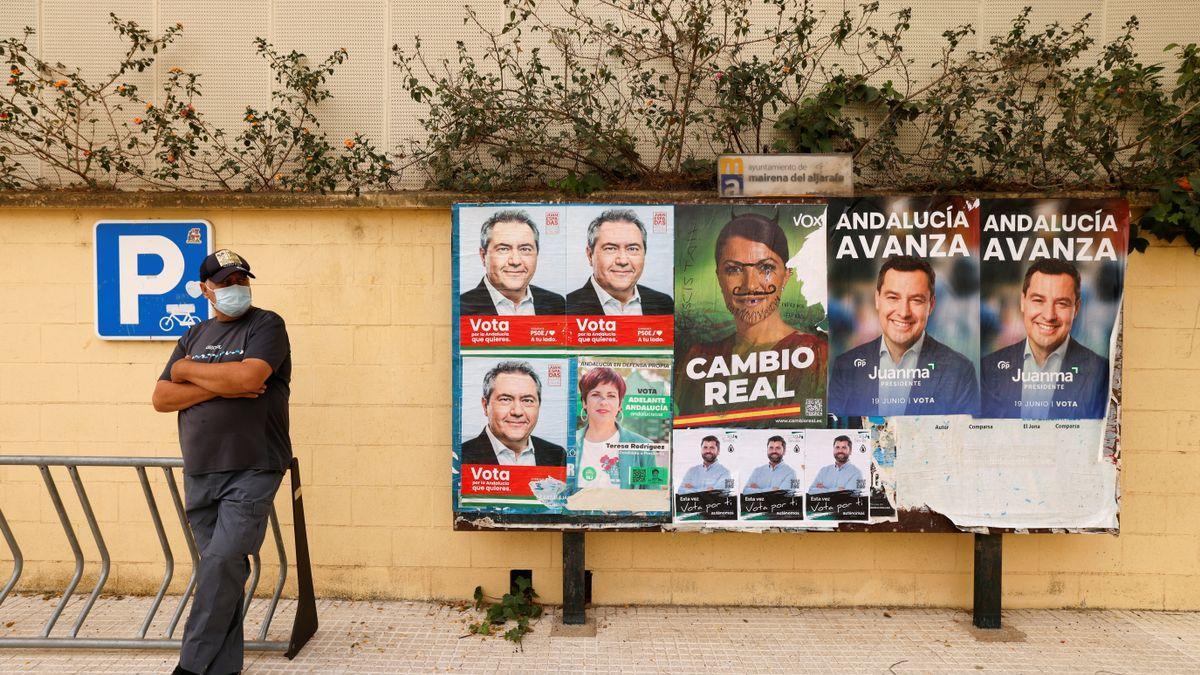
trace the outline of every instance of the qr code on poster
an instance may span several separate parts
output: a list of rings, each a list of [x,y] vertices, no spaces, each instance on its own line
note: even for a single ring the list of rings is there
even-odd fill
[[[823,399],[819,398],[807,398],[805,404],[805,416],[822,416],[824,413]]]
[[[630,482],[634,484],[645,484],[647,481],[647,472],[645,468],[631,468],[631,478]]]

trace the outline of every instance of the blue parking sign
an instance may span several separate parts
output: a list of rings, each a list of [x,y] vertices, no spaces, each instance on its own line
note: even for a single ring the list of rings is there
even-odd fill
[[[182,221],[98,221],[94,229],[96,296],[96,332],[101,339],[134,340],[176,339],[191,326],[210,317],[210,306],[200,291],[199,270],[204,259],[212,250],[211,224],[204,220]]]

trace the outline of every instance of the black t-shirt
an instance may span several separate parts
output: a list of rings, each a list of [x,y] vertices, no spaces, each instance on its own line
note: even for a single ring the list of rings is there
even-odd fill
[[[250,357],[266,361],[274,370],[265,382],[266,392],[256,398],[214,398],[178,412],[178,432],[184,463],[184,473],[190,475],[246,469],[285,471],[292,457],[288,411],[291,369],[290,345],[283,319],[272,311],[252,307],[240,318],[227,322],[210,319],[193,326],[180,338],[160,378],[169,381],[172,365],[186,355],[201,363],[238,362]]]

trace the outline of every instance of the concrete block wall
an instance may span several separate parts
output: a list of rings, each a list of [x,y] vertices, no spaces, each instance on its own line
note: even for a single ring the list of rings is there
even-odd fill
[[[444,208],[257,209],[204,207],[195,209],[0,208],[0,426],[0,453],[178,456],[174,416],[153,412],[149,394],[173,345],[165,342],[107,342],[94,337],[91,229],[97,219],[199,217],[212,221],[217,246],[234,248],[253,264],[255,303],[278,311],[287,322],[293,348],[292,436],[303,477],[317,592],[322,596],[463,599],[479,584],[493,594],[506,590],[509,569],[533,569],[536,590],[550,603],[561,600],[560,535],[549,533],[453,532],[450,508],[450,212]],[[1010,607],[1200,608],[1200,389],[1193,384],[1200,371],[1200,262],[1189,248],[1155,243],[1147,253],[1132,255],[1128,273],[1121,535],[1006,535],[1004,550],[1004,602]],[[969,534],[685,534],[597,533],[587,535],[587,558],[597,603],[969,606],[972,546]],[[115,592],[153,592],[161,578],[161,552],[134,472],[85,468],[84,477],[116,563],[109,588]],[[0,503],[26,554],[25,589],[60,588],[72,570],[70,552],[35,468],[0,468]],[[150,475],[178,560],[185,551],[161,473]],[[65,471],[54,473],[86,551],[94,549]],[[0,544],[0,579],[9,574],[8,551]],[[273,574],[274,552],[264,550],[265,574]],[[279,499],[281,521],[291,524],[286,502]],[[189,571],[185,563],[177,569],[177,590]]]

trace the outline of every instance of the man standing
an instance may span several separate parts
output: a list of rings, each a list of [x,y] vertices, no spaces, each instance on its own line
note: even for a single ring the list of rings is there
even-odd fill
[[[611,209],[603,212],[588,225],[586,257],[594,273],[583,286],[567,295],[567,313],[574,315],[668,315],[674,312],[673,299],[668,295],[639,284],[644,269],[646,252],[646,228],[632,209]]]
[[[848,462],[852,448],[852,442],[848,435],[838,435],[834,441],[834,455],[835,463],[822,468],[808,490],[808,494],[821,494],[833,492],[851,491],[857,493],[862,492],[865,488],[861,472],[858,468]]]
[[[755,468],[751,474],[743,489],[743,494],[756,494],[773,491],[786,491],[790,492],[796,489],[796,475],[794,469],[783,462],[786,445],[784,439],[780,436],[776,435],[769,438],[767,444],[767,451],[768,463]]]
[[[927,261],[913,256],[897,255],[889,258],[880,268],[874,302],[881,335],[844,353],[834,361],[830,385],[830,412],[842,416],[872,416],[954,414],[973,414],[977,412],[977,387],[974,367],[966,357],[934,339],[925,331],[936,304],[934,271]]]
[[[517,210],[502,210],[491,215],[481,226],[479,255],[484,268],[484,277],[476,287],[460,295],[460,311],[462,315],[521,316],[544,315],[564,315],[565,303],[563,296],[530,284],[537,268],[540,240],[537,226],[526,212]]]
[[[178,431],[184,464],[187,515],[199,552],[194,601],[185,626],[177,674],[206,673],[217,675],[240,672],[243,664],[243,595],[250,568],[248,557],[261,547],[274,497],[292,457],[288,411],[291,369],[290,344],[283,319],[274,312],[251,306],[250,265],[234,252],[223,248],[208,256],[199,268],[202,292],[215,309],[215,317],[193,326],[180,338],[153,392],[152,403],[158,412],[178,412]]]
[[[676,492],[678,494],[689,494],[708,491],[729,491],[732,486],[731,476],[727,468],[718,462],[719,442],[716,436],[709,435],[702,438],[701,447],[702,463],[689,468]]]
[[[981,361],[982,389],[982,416],[991,418],[1056,419],[1099,419],[1105,416],[1109,396],[1108,365],[1106,360],[1071,337],[1073,323],[1081,308],[1079,271],[1072,262],[1046,258],[1033,262],[1024,275],[1020,305],[1027,338],[985,356]]]
[[[477,437],[462,443],[461,464],[469,465],[565,466],[565,451],[563,447],[533,435],[539,416],[541,404],[541,382],[533,368],[526,361],[501,361],[484,375],[481,401],[487,424]]]

